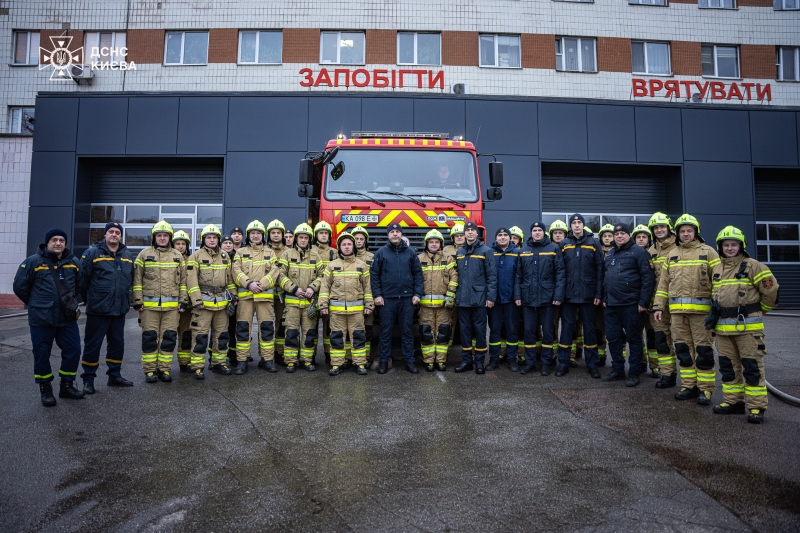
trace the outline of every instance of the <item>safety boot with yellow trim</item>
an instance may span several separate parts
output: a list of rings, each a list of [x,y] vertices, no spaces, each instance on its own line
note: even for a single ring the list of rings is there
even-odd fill
[[[155,383],[159,380],[158,379],[155,372],[148,372],[144,375],[146,375],[146,380],[145,378],[146,383]]]
[[[427,363],[425,369],[428,372],[434,372],[435,370],[435,368],[434,363]]]
[[[357,373],[360,375],[367,375],[368,373],[366,367],[367,366],[363,364],[359,364],[357,368]]]
[[[160,373],[159,371],[158,379],[163,382],[171,382],[172,380],[171,376],[169,371],[161,371]]]
[[[229,366],[225,363],[221,363],[215,364],[211,367],[212,372],[217,373],[224,375],[231,375],[232,371]]]
[[[693,398],[697,398],[699,395],[699,389],[696,387],[688,388],[684,387],[673,397],[677,400],[687,400]]]
[[[341,372],[341,370],[339,366],[337,365],[333,365],[329,371],[329,375],[332,376],[336,376],[340,374]]]
[[[294,373],[296,369],[296,367],[295,363],[287,363],[286,368],[286,373]]]
[[[742,401],[731,404],[727,402],[723,402],[713,407],[713,412],[717,414],[745,414],[745,403]]]
[[[707,406],[711,404],[711,400],[712,392],[710,391],[702,391],[699,395],[697,401],[698,405]]]
[[[760,409],[750,409],[748,417],[748,423],[760,424],[764,422],[764,410]]]

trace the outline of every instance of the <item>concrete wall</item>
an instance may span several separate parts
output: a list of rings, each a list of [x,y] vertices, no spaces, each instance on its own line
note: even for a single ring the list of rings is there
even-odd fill
[[[26,255],[28,235],[28,210],[32,149],[32,137],[2,136],[0,142],[0,248],[3,252],[0,256],[0,294],[11,294],[13,278],[20,263]],[[39,238],[43,238],[43,233]]]

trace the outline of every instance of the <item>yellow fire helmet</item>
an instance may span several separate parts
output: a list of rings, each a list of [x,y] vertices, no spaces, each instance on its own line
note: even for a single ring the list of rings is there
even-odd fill
[[[267,226],[267,232],[269,232],[274,229],[278,229],[279,230],[283,233],[285,234],[285,227],[283,223],[279,220],[277,219],[273,219],[275,220],[270,221],[268,225]]]
[[[337,238],[337,248],[340,247],[340,244],[342,240],[346,238],[351,240],[352,241],[354,246],[355,246],[355,239],[352,234],[345,231],[340,234]]]
[[[216,225],[212,224],[208,224],[202,229],[200,237],[202,242],[206,235],[217,235],[221,240],[222,234],[220,229]]]
[[[600,238],[606,232],[614,234],[614,227],[611,223],[607,223],[600,228],[598,235]]]
[[[182,240],[186,241],[187,245],[191,245],[191,240],[188,234],[181,230],[179,230],[174,233],[172,241]]]
[[[646,233],[649,237],[651,241],[653,237],[651,232],[649,228],[642,224],[638,224],[634,229],[632,233],[632,237],[634,237],[639,233]]]
[[[368,241],[369,237],[369,234],[366,228],[365,228],[361,226],[357,226],[350,230],[350,234],[354,236],[357,234],[363,234]]]
[[[332,233],[332,230],[330,224],[324,221],[320,221],[315,225],[314,230],[314,235],[315,235],[320,231],[327,231]]]
[[[699,237],[700,231],[701,233],[699,221],[693,216],[689,214],[683,214],[676,220],[674,228],[678,232],[679,227],[683,225],[690,225],[694,227]]]
[[[442,245],[444,244],[444,239],[442,234],[439,230],[435,229],[431,229],[425,236],[424,241],[427,248],[427,242],[431,239],[439,239]]]
[[[569,232],[569,228],[563,220],[558,219],[553,222],[550,226],[548,232],[552,239],[552,234],[554,230],[559,230],[564,231],[565,234]]]
[[[733,226],[727,226],[721,230],[717,236],[716,241],[719,249],[723,240],[735,240],[741,243],[742,247],[744,248],[747,246],[745,234],[739,229]]]
[[[301,234],[306,234],[310,239],[313,235],[313,231],[310,225],[306,223],[301,223],[295,228],[294,233],[295,238]]]
[[[266,232],[264,225],[258,220],[253,220],[253,221],[249,223],[246,229],[246,234],[249,235],[249,232],[255,230],[262,232],[262,234],[265,234]]]
[[[673,228],[671,219],[665,214],[660,212],[656,212],[650,217],[648,224],[649,229],[651,229],[655,226],[660,225],[666,225],[671,232]]]
[[[524,241],[524,234],[522,230],[522,229],[517,226],[512,226],[509,230],[509,231],[512,236],[516,235],[520,240],[520,241]]]
[[[456,223],[450,228],[450,232],[449,233],[452,240],[456,236],[454,235],[464,234],[464,225],[460,223]]]
[[[157,233],[163,232],[168,233],[171,238],[174,234],[173,227],[167,221],[161,220],[154,225],[151,231],[151,235],[153,236]]]

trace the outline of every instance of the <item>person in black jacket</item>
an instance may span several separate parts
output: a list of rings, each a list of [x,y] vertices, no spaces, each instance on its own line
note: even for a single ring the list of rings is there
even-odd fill
[[[580,313],[584,334],[584,354],[588,371],[593,378],[601,378],[597,367],[599,359],[597,348],[595,321],[596,306],[600,305],[602,296],[603,254],[600,242],[584,229],[585,219],[581,214],[575,214],[570,217],[571,231],[560,244],[564,260],[566,277],[565,301],[561,313],[562,328],[560,335],[558,357],[558,368],[555,375],[561,377],[569,372],[571,346],[578,313]]]
[[[125,316],[130,309],[133,280],[133,258],[125,245],[121,243],[122,235],[122,226],[116,222],[109,222],[105,227],[104,239],[86,250],[82,256],[79,283],[79,291],[86,303],[87,320],[84,335],[84,348],[82,360],[84,393],[94,394],[94,382],[99,364],[100,352],[104,338],[107,339],[106,365],[107,364],[108,386],[119,386],[130,387],[134,384],[121,376],[121,368],[124,352],[124,338]]]
[[[607,253],[604,265],[604,294],[603,298],[605,329],[612,361],[612,372],[602,379],[606,382],[625,379],[625,361],[622,355],[623,338],[623,329],[626,333],[630,348],[628,354],[629,372],[626,386],[631,387],[638,385],[643,355],[642,331],[643,327],[642,313],[647,312],[654,289],[655,277],[649,255],[645,249],[635,244],[630,235],[630,230],[626,224],[619,223],[614,226],[614,247]]]
[[[53,268],[66,291],[77,293],[79,267],[72,253],[66,248],[67,236],[62,229],[50,229],[45,236],[45,244],[41,244],[37,253],[27,258],[20,264],[13,282],[14,293],[27,307],[34,359],[34,379],[39,385],[42,405],[46,406],[56,406],[51,384],[54,378],[50,363],[51,352],[54,339],[61,350],[61,366],[59,372],[61,378],[59,398],[82,399],[85,394],[75,388],[74,382],[81,356],[80,334],[76,318],[68,318],[62,310],[60,293],[53,275]]]
[[[459,285],[456,296],[456,303],[459,307],[459,324],[461,333],[462,355],[462,363],[455,368],[454,372],[463,372],[473,369],[473,351],[476,374],[485,374],[484,360],[488,349],[486,336],[487,318],[487,310],[493,308],[497,290],[497,276],[493,250],[478,239],[478,226],[473,222],[467,222],[464,227],[466,243],[458,250],[456,258],[459,278]],[[472,347],[472,338],[476,339],[475,348]]]
[[[524,340],[526,364],[521,374],[528,374],[534,370],[536,359],[536,346],[537,328],[541,325],[542,331],[541,357],[542,361],[541,375],[545,376],[549,375],[554,352],[553,347],[555,340],[554,306],[560,306],[564,298],[565,284],[565,271],[561,249],[547,237],[545,226],[542,222],[534,222],[531,226],[531,236],[520,251],[514,288],[515,305],[522,306],[524,321]]]
[[[508,228],[502,227],[496,231],[495,242],[492,247],[497,273],[497,291],[492,300],[496,303],[488,314],[490,327],[489,350],[490,361],[485,370],[490,371],[497,369],[500,364],[502,347],[507,345],[507,359],[509,370],[515,373],[519,370],[516,351],[517,341],[518,310],[514,300],[514,286],[517,269],[518,256],[519,250],[511,241],[511,236]]]
[[[415,252],[402,239],[402,225],[393,222],[387,227],[389,242],[375,253],[370,270],[371,284],[375,307],[381,307],[379,316],[381,327],[379,345],[380,359],[378,374],[385,374],[388,370],[388,364],[391,356],[392,329],[396,319],[400,322],[402,337],[402,351],[406,364],[406,370],[414,374],[418,373],[414,358],[414,341],[412,328],[414,311],[414,306],[418,304],[423,293],[423,277],[420,262]]]

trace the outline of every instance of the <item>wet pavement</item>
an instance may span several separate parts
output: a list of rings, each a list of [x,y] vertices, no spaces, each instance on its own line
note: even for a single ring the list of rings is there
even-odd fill
[[[747,425],[744,415],[714,416],[709,408],[672,400],[675,389],[657,390],[646,376],[638,388],[626,389],[621,383],[603,384],[589,377],[582,365],[563,378],[513,374],[504,368],[486,375],[443,373],[410,375],[396,366],[387,374],[361,377],[350,371],[333,379],[323,371],[269,374],[252,364],[246,376],[208,375],[204,382],[179,373],[173,383],[144,384],[138,361],[139,330],[135,320],[127,321],[124,375],[135,382],[133,389],[108,388],[99,376],[96,395],[80,401],[59,400],[57,408],[42,408],[33,379],[29,337],[25,317],[0,318],[0,370],[5,379],[1,390],[0,445],[4,451],[0,483],[0,524],[5,531],[483,531],[799,531],[800,519],[800,410],[771,397],[764,426]],[[800,397],[800,367],[794,341],[800,318],[767,318],[768,380],[789,394]]]

